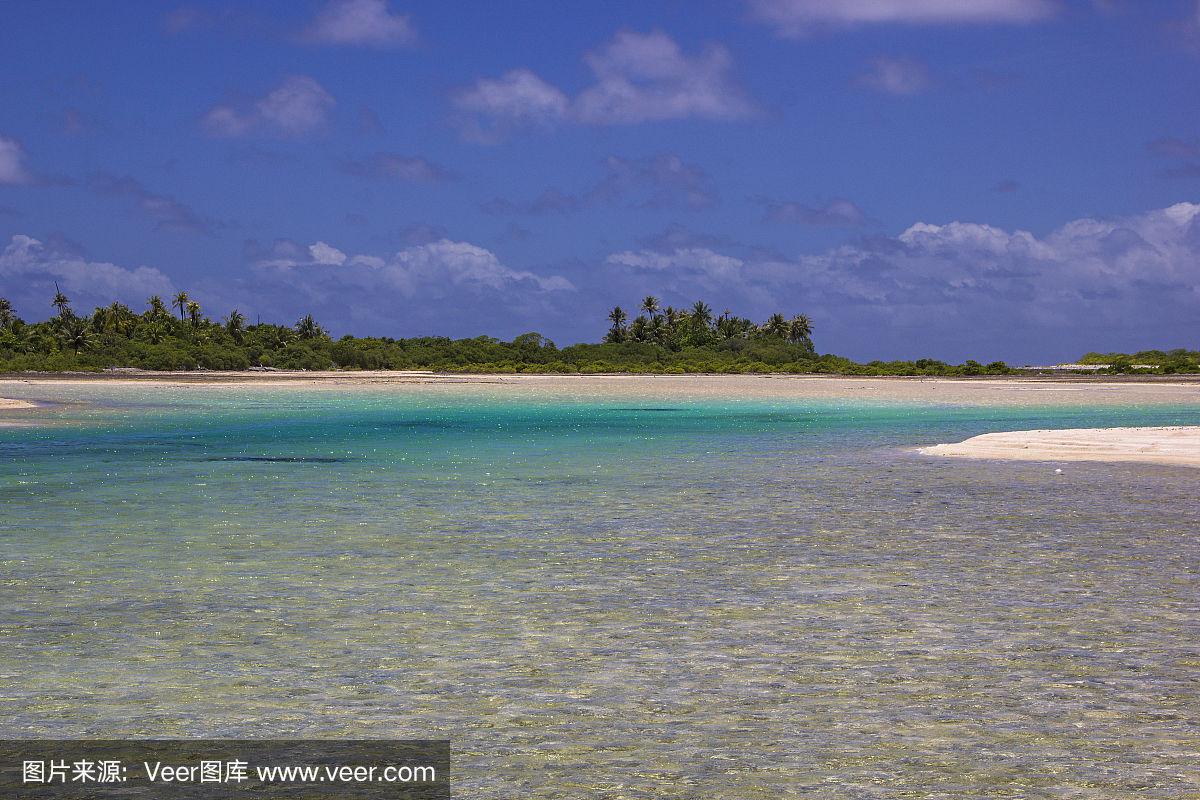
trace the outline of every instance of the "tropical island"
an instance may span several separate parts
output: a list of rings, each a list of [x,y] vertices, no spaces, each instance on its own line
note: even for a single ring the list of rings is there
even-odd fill
[[[813,324],[807,315],[772,314],[760,324],[726,310],[719,314],[701,300],[686,308],[663,307],[655,296],[644,297],[634,318],[618,305],[608,315],[609,328],[602,342],[573,344],[562,348],[537,332],[524,333],[507,342],[490,336],[457,339],[435,336],[405,338],[344,336],[333,339],[310,313],[291,325],[262,322],[251,324],[237,308],[217,320],[211,319],[197,301],[182,290],[167,303],[161,296],[151,296],[140,313],[120,301],[79,315],[64,292],[57,290],[49,305],[55,312],[45,320],[30,323],[17,316],[10,301],[0,296],[0,372],[94,372],[124,368],[154,371],[224,370],[427,370],[465,373],[644,374],[756,373],[833,374],[864,376],[908,375],[955,376],[1006,375],[1020,372],[1003,362],[950,364],[936,359],[858,362],[832,354],[818,354],[812,341]],[[1080,361],[1090,372],[1200,373],[1200,351],[1174,350],[1119,354],[1089,354]]]

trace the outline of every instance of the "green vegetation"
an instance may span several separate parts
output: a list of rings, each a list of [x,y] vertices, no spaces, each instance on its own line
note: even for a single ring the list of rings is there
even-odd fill
[[[1200,373],[1200,351],[1191,351],[1184,349],[1174,349],[1169,351],[1155,350],[1141,351],[1133,354],[1115,353],[1088,353],[1080,359],[1079,363],[1091,365],[1108,365],[1104,372],[1112,374],[1134,373],[1147,374],[1177,374]]]
[[[1012,371],[1000,361],[985,366],[972,360],[957,366],[930,359],[861,364],[833,355],[817,355],[812,343],[812,326],[807,317],[774,314],[760,325],[726,311],[718,316],[702,301],[685,310],[661,308],[653,296],[641,301],[641,314],[631,321],[620,307],[609,313],[610,328],[604,342],[579,344],[561,348],[538,333],[526,333],[508,342],[484,336],[469,339],[360,337],[330,338],[310,314],[293,325],[250,324],[236,308],[220,321],[213,321],[187,292],[179,292],[168,304],[156,295],[140,313],[118,302],[81,317],[74,312],[69,299],[59,290],[51,302],[55,315],[43,322],[27,323],[16,316],[9,302],[0,297],[0,372],[53,371],[97,371],[109,368],[139,368],[148,370],[345,369],[426,369],[450,372],[497,373],[820,373],[866,375],[966,375],[1007,374]]]

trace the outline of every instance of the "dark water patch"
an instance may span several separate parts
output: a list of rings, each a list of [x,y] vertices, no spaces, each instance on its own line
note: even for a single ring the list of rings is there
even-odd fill
[[[613,410],[627,412],[676,412],[686,410],[680,407],[618,407]]]
[[[462,423],[433,420],[388,420],[390,421],[374,422],[371,423],[372,427],[387,427],[392,428],[415,429],[450,430],[457,428],[464,427]]]
[[[207,462],[254,462],[277,463],[318,463],[322,464],[333,463],[349,463],[358,459],[343,457],[297,456],[208,456],[196,460]]]

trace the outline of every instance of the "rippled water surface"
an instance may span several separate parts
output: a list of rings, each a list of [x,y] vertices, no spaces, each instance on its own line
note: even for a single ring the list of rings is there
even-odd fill
[[[1196,797],[1200,790],[1200,470],[1159,466],[1021,463],[948,461],[912,454],[913,447],[994,430],[1140,424],[1200,424],[1200,405],[939,406],[838,400],[589,400],[464,392],[86,386],[29,389],[28,397],[62,403],[42,413],[49,426],[0,428],[0,736],[450,737],[454,741],[457,794],[462,797],[751,798]]]

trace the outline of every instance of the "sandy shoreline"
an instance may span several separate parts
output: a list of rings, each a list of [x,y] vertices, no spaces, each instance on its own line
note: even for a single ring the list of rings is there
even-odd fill
[[[206,372],[75,374],[0,374],[0,396],[41,399],[43,392],[65,387],[132,387],[154,385],[201,389],[221,387],[260,390],[311,389],[315,390],[414,391],[435,395],[486,394],[496,397],[557,397],[573,399],[613,398],[714,401],[772,400],[859,401],[924,404],[969,405],[1069,405],[1176,404],[1200,405],[1200,381],[1174,376],[1152,380],[1107,376],[1026,376],[981,378],[911,377],[855,377],[820,375],[624,375],[447,374],[416,371],[298,372]]]
[[[936,445],[919,449],[923,454],[948,457],[1034,461],[1091,461],[1152,463],[1191,466],[1200,466],[1200,426],[1177,426],[1173,427],[1132,427],[1124,428],[1015,431],[983,434],[958,443]]]

